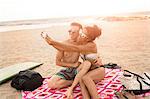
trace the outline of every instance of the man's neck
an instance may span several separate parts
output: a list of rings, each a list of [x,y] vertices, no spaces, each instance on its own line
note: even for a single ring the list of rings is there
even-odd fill
[[[68,40],[71,42],[77,42],[77,40],[71,39]]]

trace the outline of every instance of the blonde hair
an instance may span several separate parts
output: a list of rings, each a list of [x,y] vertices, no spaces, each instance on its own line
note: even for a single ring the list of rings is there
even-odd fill
[[[81,24],[76,22],[73,22],[69,25],[73,26],[77,26],[81,29],[82,29],[82,25]]]

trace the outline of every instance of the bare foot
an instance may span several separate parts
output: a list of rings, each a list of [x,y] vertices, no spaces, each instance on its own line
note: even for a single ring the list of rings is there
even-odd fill
[[[69,87],[66,93],[67,99],[74,99],[73,96],[73,90]]]

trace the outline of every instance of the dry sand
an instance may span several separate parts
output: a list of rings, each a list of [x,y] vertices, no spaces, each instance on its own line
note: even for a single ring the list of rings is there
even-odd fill
[[[132,22],[114,23],[116,22],[108,23],[102,23],[101,25],[103,30],[103,34],[101,38],[97,41],[98,46],[98,50],[102,53],[100,53],[103,60],[103,63],[113,62],[117,63],[123,67],[121,68],[128,69],[138,72],[146,71],[150,71],[150,66],[149,68],[150,62],[149,63],[150,53],[150,48],[149,44],[150,44],[149,40],[148,40],[150,36],[148,33],[150,33],[150,28],[148,28],[150,21],[142,21],[136,22],[130,21]],[[68,26],[52,26],[48,28],[39,29],[17,30],[18,31],[2,32],[0,34],[0,57],[0,68],[1,68],[18,63],[29,61],[40,62],[45,64],[33,70],[37,71],[44,77],[51,75],[52,75],[60,69],[60,67],[59,66],[55,66],[55,58],[56,50],[52,47],[50,47],[40,36],[41,31],[46,31],[54,38],[61,41],[67,38],[68,33],[67,32]],[[0,99],[13,99],[20,98],[20,92],[15,90],[15,89],[10,87],[10,82],[8,82],[1,85],[0,86]]]
[[[45,63],[44,64],[34,70],[38,72],[44,77],[51,75],[58,71],[61,67],[55,65],[55,58],[56,50],[48,45],[40,36],[40,33],[43,31],[47,31],[51,32],[56,31],[55,33],[63,33],[60,31],[65,31],[61,29],[58,25],[59,30],[54,28],[56,28],[57,27],[53,27],[45,29],[24,30],[20,30],[2,33],[0,33],[1,36],[0,37],[4,39],[0,42],[1,47],[0,45],[2,51],[0,53],[4,57],[1,57],[1,62],[0,64],[1,68],[18,63],[30,61],[37,62]],[[0,86],[0,99],[13,99],[20,98],[21,93],[10,86],[10,81],[1,85]],[[61,38],[55,38],[62,40],[62,36],[57,36]],[[57,35],[51,35],[55,37]],[[63,27],[62,29],[64,29],[64,25]],[[65,34],[64,32],[63,34]]]

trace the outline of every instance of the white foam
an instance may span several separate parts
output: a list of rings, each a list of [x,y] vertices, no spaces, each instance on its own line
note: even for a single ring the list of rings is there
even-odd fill
[[[65,23],[53,23],[43,24],[29,25],[23,25],[9,26],[0,26],[0,32],[14,31],[17,30],[32,29],[34,29],[47,28],[53,26],[57,26],[66,25],[69,23],[67,22],[63,22]]]

